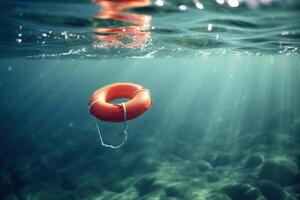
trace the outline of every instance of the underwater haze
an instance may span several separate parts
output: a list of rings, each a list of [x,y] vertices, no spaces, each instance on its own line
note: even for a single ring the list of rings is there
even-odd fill
[[[0,3],[1,13],[0,74],[0,199],[7,200],[209,200],[300,200],[300,195],[300,31],[300,2],[296,0],[158,0],[154,1],[144,0],[44,0],[5,0]],[[139,117],[128,121],[128,140],[121,148],[114,149],[101,146],[96,126],[88,107],[89,100],[94,91],[109,84],[122,82],[139,84],[150,90],[153,105]],[[103,141],[116,146],[122,142],[124,124],[99,121]]]

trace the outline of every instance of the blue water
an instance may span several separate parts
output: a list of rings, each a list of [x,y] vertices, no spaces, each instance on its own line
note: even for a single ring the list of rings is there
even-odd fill
[[[112,1],[93,3],[89,1],[27,1],[1,1],[2,20],[0,48],[1,52],[0,73],[0,200],[62,200],[66,199],[91,200],[299,200],[300,168],[299,134],[300,128],[300,100],[299,85],[300,67],[299,46],[299,1],[227,1],[223,5],[221,1],[158,1],[154,2],[120,1],[112,6]],[[120,149],[111,149],[101,146],[93,119],[88,110],[88,101],[94,91],[104,86],[116,82],[130,82],[139,84],[149,89],[154,103],[147,112],[135,119],[128,121],[128,141]],[[107,143],[117,145],[122,141],[123,123],[112,123],[99,121],[103,138]]]

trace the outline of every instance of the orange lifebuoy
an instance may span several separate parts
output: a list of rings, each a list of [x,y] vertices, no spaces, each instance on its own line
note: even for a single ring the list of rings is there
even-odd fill
[[[145,112],[150,107],[153,102],[151,98],[148,90],[141,86],[136,84],[130,83],[115,83],[110,85],[105,86],[95,91],[89,101],[90,113],[95,116],[95,117],[104,121],[116,122],[120,122],[136,118]],[[124,116],[124,110],[122,104],[116,104],[108,103],[119,98],[126,98],[130,100],[123,104],[126,109],[126,116]]]

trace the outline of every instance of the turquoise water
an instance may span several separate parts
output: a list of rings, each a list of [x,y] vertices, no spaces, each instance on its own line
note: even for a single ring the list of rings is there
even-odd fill
[[[108,7],[99,11],[99,6],[88,1],[75,1],[5,1],[1,3],[2,19],[2,29],[0,73],[0,199],[11,200],[62,200],[66,199],[103,200],[296,200],[300,198],[299,183],[300,154],[299,150],[300,108],[299,78],[300,74],[299,37],[299,3],[295,1],[242,1],[237,5],[235,0],[223,4],[219,1],[191,1],[153,2],[142,2],[142,7],[115,11],[121,6],[128,6],[128,2],[111,7],[111,3],[101,5]],[[135,119],[128,121],[128,141],[119,150],[101,147],[96,128],[88,109],[88,101],[93,92],[101,87],[116,82],[131,82],[139,84],[149,89],[154,103],[147,112]],[[107,143],[116,145],[122,141],[123,123],[99,122],[103,137]]]
[[[2,57],[56,58],[68,58],[147,57],[190,56],[239,54],[250,55],[274,53],[281,54],[299,54],[299,1],[283,1],[253,0],[241,1],[238,7],[230,7],[228,3],[219,4],[214,1],[200,1],[204,9],[198,9],[195,5],[196,0],[168,1],[159,0],[150,2],[146,0],[141,1],[125,8],[117,14],[110,14],[109,10],[100,9],[101,0],[97,4],[93,4],[89,1],[57,1],[49,0],[41,2],[32,0],[28,1],[15,0],[7,1],[2,2],[3,19],[1,21],[2,28],[1,52]],[[101,35],[113,35],[112,32],[103,31],[99,32],[97,28],[119,28],[126,30],[129,25],[140,29],[123,39],[126,45],[133,48],[120,49],[112,48],[122,46],[116,44],[109,46],[95,37]],[[124,1],[119,1],[118,6],[123,8]],[[131,44],[131,40],[139,41],[137,45]],[[119,31],[124,35],[129,31]],[[237,2],[237,0],[230,0],[230,2]]]

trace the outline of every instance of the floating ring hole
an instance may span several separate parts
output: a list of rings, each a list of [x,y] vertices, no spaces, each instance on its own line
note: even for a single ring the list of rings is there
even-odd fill
[[[118,98],[114,99],[110,101],[109,102],[109,103],[114,104],[118,104],[125,103],[131,99],[128,98]]]

